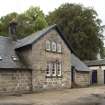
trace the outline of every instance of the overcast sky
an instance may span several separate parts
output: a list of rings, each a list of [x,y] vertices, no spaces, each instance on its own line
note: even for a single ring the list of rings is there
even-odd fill
[[[33,5],[34,6],[40,6],[40,8],[45,12],[43,13],[48,14],[49,11],[53,11],[54,9],[58,7],[63,3],[69,2],[70,3],[78,3],[82,4],[87,7],[92,7],[96,10],[99,15],[99,17],[103,22],[104,25],[105,23],[105,0],[0,0],[0,17],[12,12],[15,12],[13,11],[20,13],[27,9],[31,6]]]
[[[88,7],[93,7],[98,13],[100,18],[102,19],[104,25],[105,23],[105,0],[0,0],[0,16],[3,16],[11,12],[15,12],[13,11],[20,13],[27,9],[31,6],[33,5],[34,6],[40,6],[40,7],[44,12],[46,14],[50,11],[54,10],[56,8],[62,4],[63,3],[69,2],[70,3],[78,3],[82,4],[87,7],[90,6]]]

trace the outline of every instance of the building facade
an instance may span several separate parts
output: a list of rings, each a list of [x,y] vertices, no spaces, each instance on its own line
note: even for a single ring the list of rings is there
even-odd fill
[[[72,80],[72,87],[85,87],[90,86],[90,82],[91,78],[89,77],[91,77],[90,70],[76,55],[72,54],[71,55],[71,59],[72,67],[71,71],[72,75],[71,74]]]
[[[71,71],[71,50],[69,50],[68,46],[67,46],[62,38],[59,34],[56,29],[52,29],[42,37],[35,43],[34,43],[30,46],[29,47],[27,52],[27,47],[24,46],[24,48],[20,47],[15,50],[19,50],[17,51],[21,53],[21,58],[25,60],[28,65],[30,65],[32,69],[32,81],[33,87],[32,85],[33,90],[40,90],[40,88],[42,89],[46,88],[44,89],[65,87],[70,88],[71,86],[71,77],[70,79]]]
[[[71,88],[71,51],[69,47],[65,42],[65,41],[60,34],[56,26],[51,26],[41,31],[27,37],[23,39],[16,41],[14,41],[8,37],[1,37],[0,40],[2,47],[0,47],[0,58],[1,56],[0,65],[0,69],[1,73],[0,80],[0,90],[3,91],[7,92],[16,91],[24,92],[37,91],[45,89],[60,88]]]
[[[5,37],[0,37],[0,92],[16,92],[25,93],[51,89],[67,88],[71,88],[73,83],[73,82],[79,86],[86,86],[90,84],[89,81],[89,71],[88,67],[73,54],[74,53],[71,47],[67,42],[62,34],[56,25],[55,25],[48,27],[31,35],[20,40],[16,40],[16,36],[15,38]],[[75,69],[75,76],[73,76],[74,70],[72,73],[72,65]]]
[[[97,60],[87,61],[85,62],[90,69],[91,70],[90,74],[91,72],[91,85],[95,85],[93,84],[98,85],[104,85],[105,83],[105,60],[103,59],[101,60]]]

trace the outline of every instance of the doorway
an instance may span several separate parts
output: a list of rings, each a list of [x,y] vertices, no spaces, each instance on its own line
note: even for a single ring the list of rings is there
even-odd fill
[[[92,73],[92,84],[96,84],[97,82],[97,70],[93,70]]]
[[[104,71],[104,85],[105,83],[105,69]]]

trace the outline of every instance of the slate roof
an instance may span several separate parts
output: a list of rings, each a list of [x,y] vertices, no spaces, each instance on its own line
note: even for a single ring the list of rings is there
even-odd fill
[[[105,59],[100,59],[102,60],[97,60],[85,61],[85,64],[89,66],[100,66],[105,65]]]
[[[57,26],[56,24],[54,25],[53,25],[43,29],[43,30],[37,32],[32,34],[33,35],[30,35],[20,40],[19,39],[15,47],[16,50],[26,46],[31,45],[37,41],[42,37],[48,32],[52,29],[56,29],[60,34],[59,34],[65,42],[67,45],[71,50],[71,51],[75,53],[72,48],[65,39],[63,34]]]
[[[71,61],[73,68],[74,66],[76,70],[79,71],[90,71],[90,70],[87,65],[80,60],[77,56],[72,53],[71,57]]]
[[[55,27],[55,25],[48,27],[42,30],[32,34],[33,35],[30,35],[20,40],[19,39],[15,47],[16,49],[29,45],[33,43],[37,40],[42,36],[44,35],[42,34],[46,34],[45,33],[49,31],[47,30],[53,29],[51,28]]]
[[[26,65],[23,64],[17,55],[15,50],[17,50],[21,48],[26,46],[31,45],[34,43],[52,29],[56,29],[59,33],[59,34],[62,38],[71,51],[72,51],[72,56],[70,57],[72,57],[71,61],[73,66],[79,71],[89,71],[89,68],[77,57],[73,54],[74,53],[75,53],[72,48],[67,42],[63,36],[63,35],[59,29],[56,25],[52,25],[52,26],[46,28],[42,30],[32,34],[32,35],[29,36],[17,41],[17,42],[12,41],[9,37],[6,37],[0,36],[0,57],[4,58],[1,60],[0,61],[0,68],[27,68]],[[14,57],[18,58],[18,61],[13,61],[12,56],[16,56]]]
[[[52,29],[55,28],[53,29],[57,29],[57,30],[60,34],[63,39],[67,45],[71,50],[72,51],[73,51],[71,47],[67,42],[63,36],[61,32],[58,28],[57,25],[53,25],[51,26],[50,26],[42,30],[32,34],[32,35],[26,37],[20,40],[17,40],[17,42],[13,41],[8,37],[6,37],[0,36],[0,58],[1,56],[2,60],[0,60],[0,68],[27,68],[26,65],[23,64],[19,58],[16,53],[16,49],[17,51],[18,49],[26,46],[31,45],[37,41],[39,40],[37,39],[39,39]],[[18,60],[19,61],[13,61],[12,56],[16,57]]]
[[[19,59],[17,55],[16,54],[15,50],[14,49],[15,42],[13,42],[10,38],[6,37],[0,36],[0,58],[1,56],[2,60],[0,60],[0,68],[26,68],[25,64],[24,66],[23,64]],[[15,61],[12,59],[12,55],[13,56],[17,58],[17,61]]]

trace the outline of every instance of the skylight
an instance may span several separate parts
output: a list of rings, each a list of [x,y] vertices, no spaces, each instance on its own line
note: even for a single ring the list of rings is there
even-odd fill
[[[3,59],[0,55],[0,60],[2,60]]]
[[[18,61],[18,58],[16,56],[12,56],[12,60],[14,61]]]

